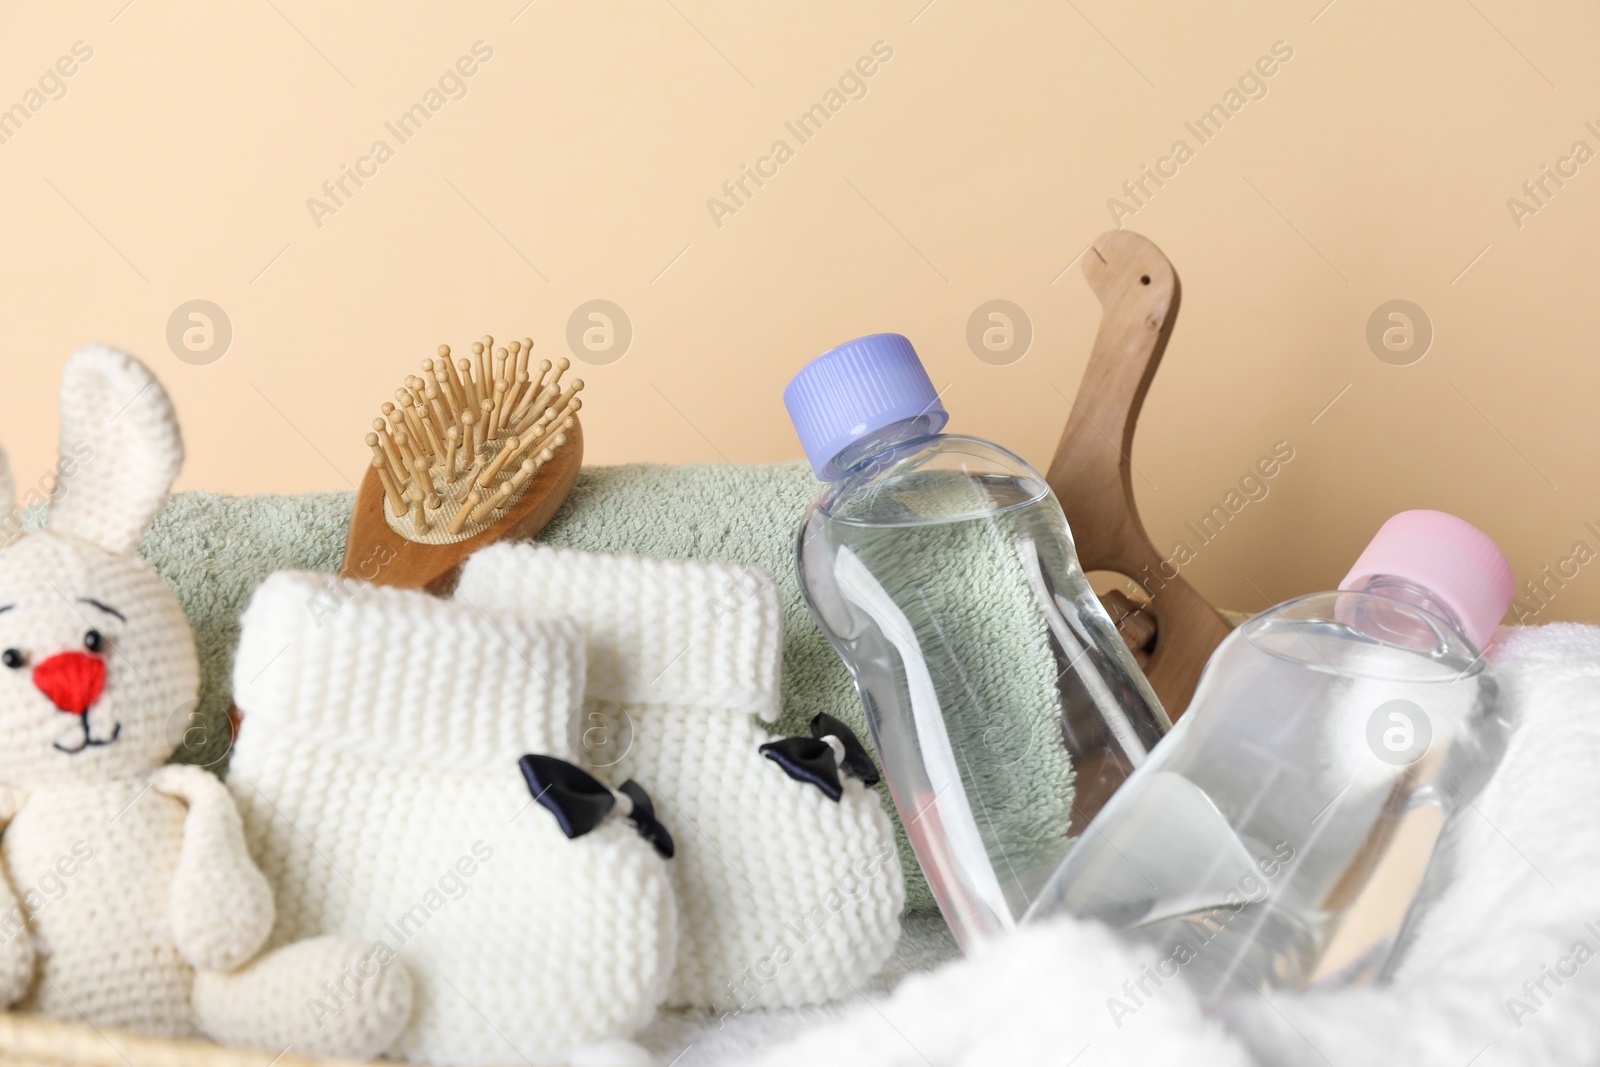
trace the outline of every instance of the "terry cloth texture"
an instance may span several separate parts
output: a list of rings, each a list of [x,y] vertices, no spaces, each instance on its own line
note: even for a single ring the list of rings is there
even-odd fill
[[[782,664],[782,707],[773,733],[784,736],[806,735],[811,718],[822,711],[841,719],[866,741],[865,717],[848,673],[811,616],[800,594],[794,566],[795,531],[807,505],[821,487],[805,463],[770,465],[630,465],[585,468],[567,502],[538,540],[545,544],[594,552],[750,565],[765,569],[778,582],[785,635]],[[232,654],[239,637],[238,620],[256,586],[277,569],[335,572],[341,564],[353,498],[349,493],[237,498],[195,491],[173,497],[143,540],[141,552],[176,591],[196,634],[204,677],[197,723],[184,737],[180,760],[224,768],[229,742],[225,713],[229,701]],[[1021,790],[1060,778],[1059,741],[1048,736],[1022,752],[1010,772]],[[905,880],[907,910],[932,907],[932,898],[898,820],[894,821]],[[341,587],[329,579],[329,607],[338,605]],[[878,786],[886,808],[892,808],[885,785]]]

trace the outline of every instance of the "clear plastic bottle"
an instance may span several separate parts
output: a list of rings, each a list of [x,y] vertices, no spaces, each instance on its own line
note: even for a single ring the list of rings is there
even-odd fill
[[[1088,820],[1163,736],[1170,723],[1078,565],[1064,513],[1043,478],[1019,457],[987,440],[939,433],[948,416],[907,338],[881,333],[841,345],[806,365],[785,389],[785,401],[813,466],[828,485],[809,508],[798,535],[797,562],[802,587],[814,615],[854,677],[888,786],[931,889],[962,948],[1015,927]]]
[[[1399,936],[1445,819],[1480,789],[1500,759],[1511,726],[1498,709],[1496,680],[1481,652],[1514,595],[1511,569],[1493,541],[1472,526],[1440,511],[1411,511],[1385,523],[1338,590],[1286,601],[1241,625],[1212,654],[1188,711],[1156,751],[1101,812],[1027,917],[1064,914],[1102,921],[1158,951],[1157,978],[1182,977],[1206,1005],[1237,994],[1358,984],[1379,976]]]

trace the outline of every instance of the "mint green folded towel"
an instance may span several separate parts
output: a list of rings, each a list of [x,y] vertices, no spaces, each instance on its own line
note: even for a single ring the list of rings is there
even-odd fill
[[[801,599],[794,567],[795,530],[819,484],[805,463],[762,466],[714,465],[665,466],[640,464],[585,468],[567,503],[539,539],[545,543],[597,552],[742,563],[762,567],[776,578],[784,598],[783,712],[777,728],[781,735],[807,734],[809,720],[820,711],[836,716],[867,738],[862,709],[849,675]],[[350,493],[235,498],[201,491],[173,496],[145,536],[140,551],[175,590],[195,630],[203,673],[201,701],[191,718],[175,715],[178,759],[224,770],[230,741],[226,722],[233,654],[239,638],[239,618],[258,584],[271,572],[288,569],[336,572],[341,564],[353,499]],[[1017,797],[1029,802],[1006,815],[1009,837],[1019,842],[1047,840],[1065,833],[1071,793],[1059,787],[1064,753],[1054,737],[1027,747],[1009,770]],[[899,846],[906,873],[908,910],[932,906],[933,900],[900,827]],[[340,589],[330,580],[327,599],[307,611],[336,610]],[[984,684],[1033,686],[1033,682],[1011,681],[1001,664]],[[1050,710],[1053,689],[1038,693],[1040,710]]]

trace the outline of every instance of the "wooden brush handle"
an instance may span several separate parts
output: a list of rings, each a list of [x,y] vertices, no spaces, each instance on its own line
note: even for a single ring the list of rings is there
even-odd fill
[[[1155,643],[1144,672],[1169,715],[1175,721],[1188,706],[1203,665],[1231,628],[1154,547],[1139,518],[1132,485],[1131,449],[1138,415],[1169,338],[1178,311],[1181,289],[1175,270],[1152,241],[1121,229],[1100,235],[1083,258],[1083,273],[1102,306],[1101,322],[1076,400],[1046,477],[1066,512],[1084,571],[1108,570],[1127,576],[1146,590],[1152,600],[1145,610],[1155,617]]]

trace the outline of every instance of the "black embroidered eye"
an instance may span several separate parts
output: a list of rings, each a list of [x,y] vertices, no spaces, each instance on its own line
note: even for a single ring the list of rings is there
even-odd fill
[[[88,651],[96,653],[102,652],[105,646],[105,641],[102,634],[96,630],[89,630],[84,637],[84,646]]]
[[[14,649],[6,649],[0,657],[0,662],[3,662],[5,667],[15,670],[23,667],[26,663],[26,658],[20,650]]]

